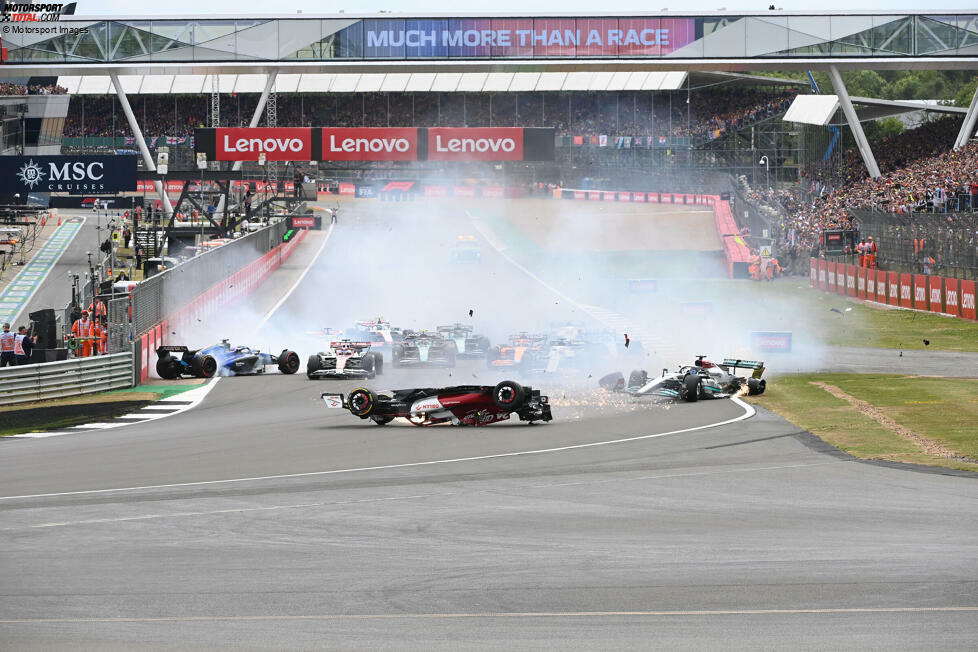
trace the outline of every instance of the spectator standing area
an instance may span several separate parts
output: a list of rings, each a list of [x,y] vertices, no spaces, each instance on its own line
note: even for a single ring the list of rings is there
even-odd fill
[[[33,294],[41,285],[83,225],[85,218],[75,217],[62,224],[4,290],[0,294],[0,322],[14,322],[28,303]]]

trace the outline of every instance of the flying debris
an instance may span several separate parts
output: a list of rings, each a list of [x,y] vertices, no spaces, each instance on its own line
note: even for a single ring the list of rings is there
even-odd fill
[[[469,317],[473,317],[474,313],[474,310],[470,309],[468,312]]]
[[[626,332],[624,335],[625,345],[624,343],[625,348],[628,348],[630,344],[630,340],[629,336]]]
[[[830,311],[833,312],[837,313],[844,316],[844,313],[838,309],[836,308],[831,308]]]
[[[923,343],[925,346],[929,346],[930,345],[930,341],[926,339],[922,339]]]

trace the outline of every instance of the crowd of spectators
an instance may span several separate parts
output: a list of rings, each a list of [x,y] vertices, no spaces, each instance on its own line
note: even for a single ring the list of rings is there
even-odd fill
[[[816,247],[821,233],[825,228],[849,228],[853,226],[852,210],[872,210],[903,214],[918,213],[942,214],[978,208],[978,143],[972,142],[956,150],[952,147],[961,119],[947,118],[923,124],[919,127],[872,143],[874,154],[882,173],[878,178],[870,178],[856,149],[848,150],[828,163],[803,171],[804,182],[796,190],[772,189],[746,189],[747,198],[756,206],[765,208],[780,215],[780,236],[784,244],[792,243],[811,248]]]
[[[396,126],[458,126],[479,127],[498,126],[553,127],[560,136],[583,136],[686,137],[705,140],[716,138],[731,130],[769,118],[785,110],[796,92],[722,87],[705,91],[647,92],[491,93],[418,93],[280,94],[277,98],[277,124],[293,126],[379,127]],[[194,128],[211,125],[210,95],[139,95],[129,100],[146,136],[184,136],[192,134]],[[73,96],[63,134],[68,137],[93,136],[132,136],[115,96]],[[254,94],[227,94],[220,96],[220,126],[248,126],[259,96]]]
[[[9,83],[0,83],[0,96],[42,95],[62,95],[68,92],[66,88],[56,85],[29,85]]]

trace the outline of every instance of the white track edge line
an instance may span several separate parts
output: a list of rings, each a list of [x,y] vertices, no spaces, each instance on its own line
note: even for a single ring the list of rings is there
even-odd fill
[[[0,497],[0,501],[9,500],[97,494],[159,489],[164,489],[257,481],[276,480],[345,474],[359,472],[399,469],[524,456],[567,451],[645,440],[714,428],[748,419],[757,414],[754,408],[737,397],[728,399],[740,406],[745,411],[742,415],[719,422],[661,433],[542,449],[457,458],[367,467],[298,473],[169,484],[80,491]]]
[[[84,225],[87,218],[84,216],[71,216],[71,219],[80,218],[81,222],[76,232],[56,257],[52,260],[51,264],[37,283],[30,297],[24,303],[16,315],[10,319],[10,323],[14,323],[19,320],[21,315],[28,306],[31,299],[39,291],[51,272],[80,233]],[[9,285],[12,285],[20,275],[20,271],[11,281]],[[63,227],[57,227],[56,231],[48,239],[49,242],[54,235]],[[45,242],[35,255],[40,252],[47,243]]]
[[[295,282],[290,288],[266,314],[256,327],[256,331],[261,329],[288,299],[302,282],[314,265],[323,251],[330,238],[336,224],[331,224],[322,243],[314,256]]]
[[[39,439],[60,436],[82,434],[88,432],[102,431],[126,426],[137,425],[169,417],[188,411],[200,404],[218,381],[221,377],[214,377],[208,382],[192,390],[181,392],[180,396],[196,393],[189,404],[180,406],[178,410],[164,413],[144,413],[136,415],[143,419],[139,421],[119,422],[95,422],[73,426],[76,430],[18,434],[8,436],[12,438]],[[169,410],[177,406],[168,406]]]

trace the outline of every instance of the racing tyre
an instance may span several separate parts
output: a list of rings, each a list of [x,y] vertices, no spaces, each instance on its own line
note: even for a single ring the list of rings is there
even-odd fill
[[[397,367],[400,364],[402,351],[400,347],[393,347],[391,352],[392,364]]]
[[[537,363],[537,356],[536,352],[526,351],[520,360],[520,374],[525,375],[532,373]]]
[[[367,378],[374,378],[376,375],[376,359],[374,355],[369,353],[362,358],[361,367],[367,374]]]
[[[504,380],[496,385],[493,390],[492,400],[498,409],[512,411],[523,403],[525,395],[525,390],[520,384],[514,381],[508,381]]]
[[[749,378],[748,381],[748,395],[754,396],[763,394],[766,388],[766,381],[762,379]]]
[[[687,375],[683,380],[683,384],[682,399],[688,402],[695,402],[699,400],[701,386],[700,379],[694,375]]]
[[[179,363],[168,356],[169,357],[157,359],[156,370],[158,376],[163,379],[170,380],[174,380],[180,377]]]
[[[444,364],[447,367],[451,368],[455,368],[456,364],[456,347],[449,347],[446,352],[446,360]]]
[[[301,364],[300,359],[297,353],[293,351],[285,350],[278,358],[278,367],[281,373],[291,375],[296,373],[299,369]]]
[[[377,398],[376,394],[368,389],[363,388],[359,388],[352,391],[347,400],[350,412],[355,416],[362,418],[366,418],[372,415],[377,403]]]
[[[379,426],[383,426],[392,421],[394,417],[384,416],[374,416],[370,418]]]
[[[306,372],[309,379],[313,379],[317,378],[313,374],[321,368],[321,361],[319,355],[314,354],[310,356],[307,360],[307,368]]]
[[[202,356],[196,356],[193,361],[192,368],[195,376],[202,378],[212,378],[217,372],[217,361],[213,356],[207,355]]]
[[[370,354],[374,359],[374,373],[379,376],[383,374],[383,370],[384,362],[383,355],[379,353],[372,353]]]
[[[488,369],[492,370],[494,367],[493,362],[500,359],[501,355],[499,347],[493,347],[487,351],[486,360],[486,364]]]

